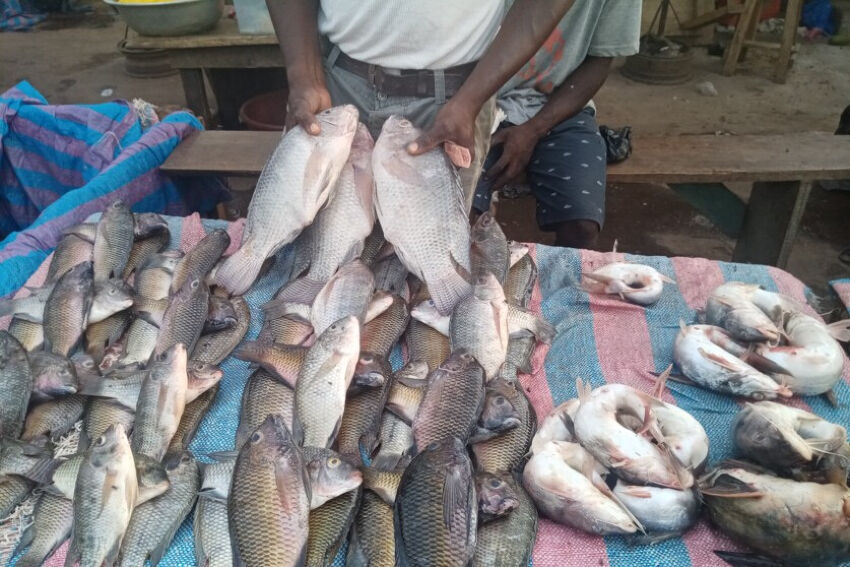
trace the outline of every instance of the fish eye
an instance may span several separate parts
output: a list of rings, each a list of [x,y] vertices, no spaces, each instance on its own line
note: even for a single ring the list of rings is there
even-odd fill
[[[506,399],[502,396],[500,395],[496,397],[494,401],[497,405],[501,405],[505,403],[506,401]]]
[[[200,280],[196,279],[192,281],[190,285],[192,289],[196,289],[198,288],[200,284]]]
[[[335,323],[333,324],[329,327],[331,330],[335,330],[337,329],[337,325]]]
[[[106,437],[105,435],[101,435],[95,442],[96,447],[97,446],[103,446],[106,442]]]
[[[405,119],[403,119],[399,121],[399,125],[403,127],[408,127],[412,125],[412,124],[409,120]]]
[[[489,482],[490,487],[495,489],[500,487],[502,483],[503,482],[496,478],[492,478]]]
[[[335,457],[331,457],[328,461],[328,464],[329,468],[337,468],[340,464],[341,462],[339,458]]]
[[[251,443],[255,444],[259,442],[263,439],[263,435],[260,431],[256,431],[252,434],[250,439]]]
[[[374,358],[370,355],[366,355],[361,357],[361,362],[368,364],[368,363],[372,363],[374,360]]]

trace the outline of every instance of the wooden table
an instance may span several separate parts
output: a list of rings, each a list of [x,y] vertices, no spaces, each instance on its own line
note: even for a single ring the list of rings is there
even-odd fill
[[[283,59],[275,35],[251,35],[239,33],[236,21],[229,18],[222,18],[214,29],[204,33],[186,36],[164,37],[143,36],[131,31],[128,35],[126,46],[131,48],[168,50],[171,65],[179,71],[188,107],[199,116],[203,117],[208,127],[216,124],[207,93],[204,77],[206,73],[217,99],[221,121],[225,127],[235,127],[236,115],[239,102],[235,100],[235,87],[234,82],[239,82],[239,71],[247,69],[279,68],[283,79]],[[236,71],[235,76],[221,71]]]

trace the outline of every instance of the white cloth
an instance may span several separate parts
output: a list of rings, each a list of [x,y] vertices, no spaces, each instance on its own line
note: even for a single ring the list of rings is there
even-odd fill
[[[392,69],[444,69],[479,59],[493,40],[500,26],[505,10],[505,0],[321,0],[318,21],[320,33],[326,36],[348,56],[358,60]]]

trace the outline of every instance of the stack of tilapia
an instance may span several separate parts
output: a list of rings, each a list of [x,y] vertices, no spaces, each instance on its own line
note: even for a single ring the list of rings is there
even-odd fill
[[[113,564],[142,566],[149,555],[155,564],[167,548],[178,526],[192,509],[200,481],[198,464],[187,449],[213,399],[223,372],[217,367],[242,339],[249,325],[249,311],[243,299],[211,296],[205,279],[229,244],[229,236],[222,230],[213,231],[185,254],[164,250],[171,236],[163,218],[150,214],[133,215],[120,200],[108,207],[98,223],[78,225],[67,232],[53,254],[44,285],[27,296],[0,302],[0,313],[13,316],[9,330],[0,332],[0,436],[0,516],[5,517],[34,487],[41,489],[33,520],[18,547],[28,549],[17,565],[39,565],[73,533],[69,556],[85,565]],[[74,440],[62,439],[76,427],[79,431],[78,453],[54,460],[53,445],[65,447]]]
[[[543,422],[532,443],[532,456],[525,467],[523,475],[524,484],[542,513],[552,520],[598,535],[642,533],[641,537],[653,541],[682,534],[697,520],[700,508],[694,478],[704,467],[708,456],[709,442],[704,430],[697,420],[685,411],[660,399],[664,384],[662,379],[652,396],[622,384],[610,384],[591,390],[578,383],[579,398],[569,400],[556,408]]]
[[[293,276],[264,307],[263,327],[257,340],[241,344],[234,355],[257,365],[244,391],[228,502],[218,500],[222,536],[226,507],[233,550],[244,565],[330,565],[344,541],[349,540],[348,565],[426,565],[526,565],[535,539],[537,511],[514,476],[535,434],[535,416],[516,376],[519,370],[528,370],[536,342],[552,340],[553,327],[527,310],[537,270],[525,246],[509,245],[497,222],[487,213],[470,229],[456,172],[440,149],[412,158],[404,147],[419,134],[409,121],[389,118],[375,143],[352,107],[338,107],[318,115],[323,133],[312,137],[297,128],[285,135],[261,176],[250,208],[241,247],[214,271],[215,282],[234,293],[244,293],[260,273],[264,262],[282,246],[294,241]],[[395,372],[388,359],[406,350],[407,363]],[[211,549],[215,536],[200,545]]]
[[[748,461],[728,461],[721,463],[700,480],[700,490],[713,520],[720,529],[759,552],[775,558],[752,558],[746,553],[717,553],[734,564],[789,565],[836,565],[850,558],[850,491],[847,487],[850,452],[845,429],[839,425],[828,422],[809,412],[769,401],[748,403],[739,414],[733,427],[733,436],[738,453]]]
[[[708,299],[704,315],[707,324],[683,326],[674,346],[674,359],[687,380],[709,389],[756,400],[787,398],[793,395],[810,395],[829,394],[841,377],[845,358],[842,348],[836,339],[847,340],[850,336],[845,321],[829,326],[821,320],[808,314],[799,302],[781,294],[764,290],[755,285],[738,282],[728,282],[718,287]]]

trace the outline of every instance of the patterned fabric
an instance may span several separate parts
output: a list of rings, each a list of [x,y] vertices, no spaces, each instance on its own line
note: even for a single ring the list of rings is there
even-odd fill
[[[0,31],[20,31],[27,30],[44,20],[47,14],[37,13],[33,11],[26,0],[0,0]]]
[[[831,281],[830,285],[838,296],[849,313],[850,313],[850,278],[845,279],[839,279]]]
[[[51,105],[26,81],[0,95],[0,238],[0,267],[7,277],[0,280],[0,297],[17,290],[57,243],[63,229],[78,223],[116,199],[123,199],[136,212],[150,211],[182,216],[193,211],[209,212],[225,195],[220,182],[209,178],[173,181],[161,174],[158,168],[183,138],[203,126],[188,112],[173,113],[144,132],[131,105],[122,101],[93,105]]]
[[[631,256],[531,245],[531,253],[539,265],[540,280],[532,295],[531,308],[557,326],[558,334],[551,347],[539,346],[532,359],[533,374],[519,376],[540,420],[555,406],[577,395],[575,384],[577,377],[597,387],[610,382],[621,382],[649,393],[655,382],[649,371],[662,371],[672,362],[672,344],[681,320],[692,323],[715,287],[727,280],[749,281],[805,301],[806,287],[791,275],[777,268],[710,261],[704,259]],[[704,519],[682,537],[649,546],[631,544],[625,537],[597,537],[541,519],[533,559],[534,567],[644,566],[701,567],[724,565],[714,554],[714,550],[745,550],[718,532]],[[606,296],[590,295],[578,285],[582,273],[622,259],[648,264],[677,281],[678,285],[667,285],[659,302],[646,309]],[[250,372],[248,363],[229,358],[223,363],[224,375],[219,394],[190,449],[201,459],[210,452],[232,449],[238,420],[241,394]],[[730,425],[742,403],[735,399],[687,385],[672,382],[664,401],[673,402],[692,413],[704,426],[711,440],[710,461],[715,462],[732,455]],[[289,278],[292,256],[290,246],[280,251],[274,265],[245,296],[253,314],[247,340],[257,337],[263,316],[260,307]],[[241,238],[242,223],[227,225],[221,221],[201,221],[197,215],[183,219],[169,218],[173,248],[189,249],[209,230],[226,226],[232,239],[231,253]],[[850,428],[848,370],[845,364],[845,379],[839,383],[835,391],[842,408],[834,408],[821,398],[796,398],[792,403]],[[179,567],[194,565],[191,515],[179,530],[161,565]],[[67,543],[45,564],[51,567],[62,567]],[[26,284],[37,285],[45,278],[47,261]],[[344,548],[334,565],[344,566]],[[0,328],[5,328],[9,321],[0,319]],[[396,352],[395,367],[401,362]]]

